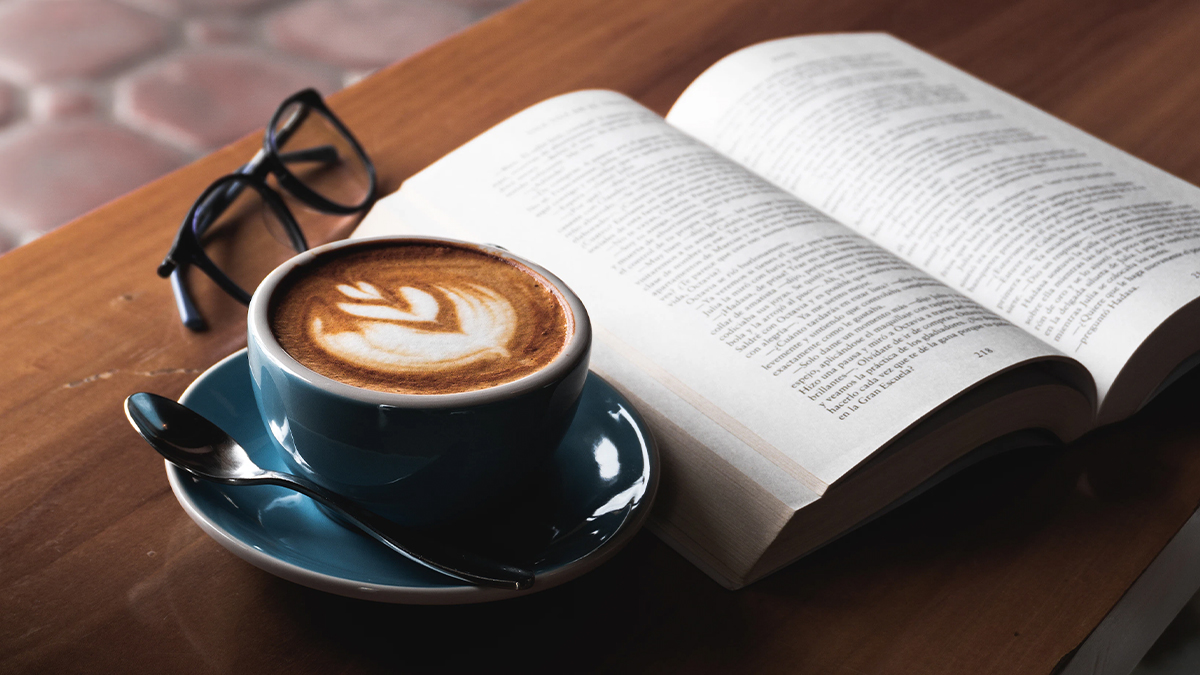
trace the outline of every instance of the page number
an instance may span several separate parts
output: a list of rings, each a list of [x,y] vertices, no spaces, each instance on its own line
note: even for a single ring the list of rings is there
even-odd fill
[[[974,352],[974,355],[978,358],[983,358],[988,355],[993,353],[993,349],[986,347]]]

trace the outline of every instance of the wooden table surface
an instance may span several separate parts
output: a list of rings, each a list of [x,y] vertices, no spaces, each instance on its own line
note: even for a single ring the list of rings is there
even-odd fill
[[[601,569],[567,585],[513,601],[470,607],[399,607],[344,599],[282,581],[237,559],[202,533],[181,510],[168,486],[161,461],[132,431],[119,409],[124,396],[141,389],[175,397],[206,367],[245,344],[244,311],[197,281],[200,299],[215,327],[192,335],[178,324],[168,284],[153,273],[191,201],[210,181],[250,157],[259,141],[249,137],[0,258],[0,665],[0,672],[318,673],[464,670],[713,672],[912,673],[1051,673],[1083,642],[1200,505],[1200,376],[1187,377],[1129,422],[1102,430],[1065,449],[1016,452],[983,464],[776,575],[737,593],[723,590],[647,532]],[[330,98],[376,161],[384,191],[511,113],[554,94],[587,87],[616,88],[663,113],[689,81],[722,55],[763,39],[812,32],[874,30],[890,32],[1195,184],[1200,178],[1200,11],[1198,3],[1085,0],[530,0]]]

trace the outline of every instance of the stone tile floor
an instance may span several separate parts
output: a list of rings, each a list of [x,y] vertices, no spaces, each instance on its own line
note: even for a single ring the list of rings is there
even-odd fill
[[[413,54],[516,0],[0,0],[0,254],[29,241],[81,214],[262,126],[284,96],[309,85],[327,95],[380,67]]]

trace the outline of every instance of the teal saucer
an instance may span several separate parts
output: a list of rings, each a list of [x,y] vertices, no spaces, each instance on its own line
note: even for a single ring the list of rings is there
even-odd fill
[[[619,551],[643,524],[657,489],[659,466],[655,442],[632,405],[594,372],[586,381],[578,413],[546,470],[505,508],[492,511],[486,523],[459,525],[457,533],[487,533],[481,546],[534,568],[536,579],[530,591],[516,592],[471,586],[426,569],[394,553],[372,539],[331,519],[308,498],[278,486],[224,486],[196,479],[167,463],[167,475],[174,493],[188,515],[217,542],[246,561],[273,574],[308,587],[355,598],[394,603],[451,604],[493,601],[550,588],[587,573]],[[266,432],[253,399],[245,349],[214,365],[187,388],[180,400],[229,432],[264,469],[286,470],[279,448]]]

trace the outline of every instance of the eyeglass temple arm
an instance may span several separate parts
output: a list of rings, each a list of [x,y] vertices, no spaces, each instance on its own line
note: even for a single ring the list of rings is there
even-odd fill
[[[323,145],[310,148],[280,153],[278,158],[285,163],[297,163],[308,162],[331,163],[337,160],[339,156],[336,148],[331,145]]]
[[[194,304],[190,293],[186,287],[186,281],[183,274],[184,267],[176,265],[169,277],[172,287],[177,309],[184,326],[193,331],[200,332],[207,330],[207,323]]]

